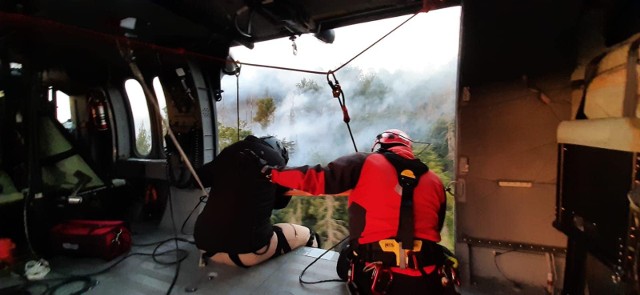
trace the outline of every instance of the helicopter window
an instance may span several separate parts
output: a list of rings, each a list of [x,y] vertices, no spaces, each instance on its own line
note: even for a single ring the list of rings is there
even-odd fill
[[[138,81],[133,79],[125,80],[125,88],[129,102],[134,125],[135,146],[136,150],[140,155],[145,156],[151,152],[152,140],[149,108],[146,102],[146,98],[142,87]]]
[[[166,100],[164,95],[164,91],[161,83],[158,77],[155,77],[152,82],[155,93],[157,98],[158,104],[162,118],[164,121],[168,123],[169,118],[168,117],[168,112],[166,104]],[[162,127],[162,131],[163,139],[167,132],[165,124],[163,122]],[[165,148],[166,146],[166,141],[163,140],[163,144]]]
[[[48,96],[49,101],[55,104],[56,108],[56,117],[59,122],[69,131],[73,131],[75,127],[71,114],[71,100],[69,96],[65,93],[59,90],[55,90],[51,87],[49,87]]]

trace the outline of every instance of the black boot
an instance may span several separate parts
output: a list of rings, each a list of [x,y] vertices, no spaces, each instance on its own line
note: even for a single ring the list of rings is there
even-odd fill
[[[310,232],[310,237],[306,244],[306,246],[311,247],[313,247],[313,244],[314,240],[317,241],[317,248],[322,248],[322,245],[320,237],[318,233],[316,232],[315,232],[309,228]]]
[[[336,271],[338,275],[343,281],[347,281],[349,277],[349,271],[351,267],[351,248],[348,241],[345,244],[341,245],[340,244],[339,257],[336,264]]]

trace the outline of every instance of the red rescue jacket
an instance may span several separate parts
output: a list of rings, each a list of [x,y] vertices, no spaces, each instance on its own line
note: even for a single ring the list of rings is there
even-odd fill
[[[351,189],[348,202],[349,210],[350,235],[352,239],[357,239],[358,244],[366,244],[389,238],[394,238],[398,230],[401,199],[402,191],[398,181],[396,170],[383,154],[377,153],[355,153],[336,159],[324,167],[320,165],[312,166],[290,167],[272,171],[272,182],[287,187],[304,191],[314,195],[331,194],[338,194]],[[444,187],[439,177],[433,171],[429,171],[420,177],[419,181],[414,190],[414,237],[421,239],[437,242],[441,241],[440,232],[443,224],[446,207],[446,201]],[[410,149],[403,146],[396,146],[388,150],[407,159],[414,159],[413,154]]]

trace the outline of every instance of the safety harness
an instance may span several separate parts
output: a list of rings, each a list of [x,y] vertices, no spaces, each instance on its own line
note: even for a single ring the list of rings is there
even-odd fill
[[[273,225],[272,227],[275,234],[277,238],[277,243],[275,253],[269,259],[275,258],[281,255],[292,251],[292,249],[288,242],[286,237],[283,231],[279,226]],[[245,268],[250,268],[242,262],[239,257],[239,253],[227,253],[230,259],[235,264],[240,267]],[[314,241],[318,240],[317,244],[320,248],[320,243],[319,235],[315,232],[309,228],[310,232],[310,236],[306,244],[309,247],[313,246]],[[213,252],[207,251],[202,254],[202,260],[205,261],[214,256],[217,252]],[[262,255],[269,251],[270,246],[270,242],[268,242],[264,251],[260,252],[255,251],[251,253],[258,255]]]
[[[385,294],[394,280],[392,268],[408,269],[417,269],[426,281],[428,275],[423,268],[429,265],[435,265],[439,267],[438,272],[442,277],[451,277],[456,282],[455,274],[446,274],[444,266],[450,258],[450,266],[455,259],[450,252],[443,247],[434,242],[425,240],[415,240],[414,235],[414,190],[421,176],[429,171],[429,167],[417,159],[407,159],[384,149],[378,152],[386,157],[395,169],[397,173],[399,184],[402,188],[401,204],[398,230],[395,238],[381,240],[376,243],[359,245],[354,249],[349,249],[344,252],[350,262],[350,273],[347,278],[349,289],[352,294]],[[358,290],[356,274],[363,275],[371,271],[370,290]]]
[[[394,167],[398,175],[398,179],[402,189],[400,216],[399,224],[396,238],[399,242],[399,247],[406,250],[414,248],[414,219],[413,202],[414,190],[417,185],[419,178],[429,170],[428,166],[417,159],[407,159],[391,152],[384,151],[382,153],[385,157]],[[400,258],[401,268],[404,259]],[[400,251],[401,254],[405,251]]]

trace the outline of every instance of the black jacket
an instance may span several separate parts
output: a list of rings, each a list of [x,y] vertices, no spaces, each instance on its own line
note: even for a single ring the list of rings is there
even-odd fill
[[[267,244],[273,233],[270,217],[274,208],[284,208],[291,197],[283,196],[287,189],[271,183],[260,172],[261,166],[256,158],[248,153],[249,149],[273,166],[284,166],[285,162],[280,153],[261,140],[253,136],[249,137],[226,148],[210,163],[199,169],[198,173],[205,187],[211,187],[207,204],[195,223],[194,237],[196,244],[199,248],[208,252],[246,253],[255,252]]]

